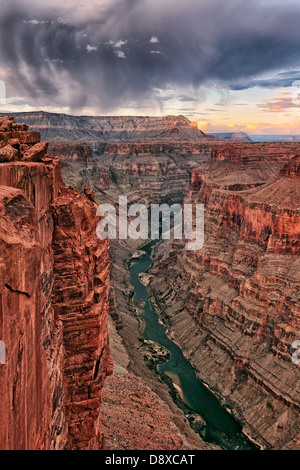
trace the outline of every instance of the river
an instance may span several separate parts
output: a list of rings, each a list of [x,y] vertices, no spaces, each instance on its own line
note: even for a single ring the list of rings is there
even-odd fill
[[[193,367],[189,361],[185,359],[180,348],[168,337],[165,327],[160,321],[157,313],[151,301],[147,287],[140,282],[139,274],[147,272],[152,263],[151,258],[151,253],[154,242],[152,242],[144,248],[145,254],[139,258],[132,259],[130,269],[130,280],[134,290],[134,302],[138,305],[143,301],[144,305],[141,311],[141,315],[145,322],[145,328],[143,334],[145,339],[153,341],[167,349],[170,355],[170,359],[166,362],[159,364],[158,369],[160,374],[164,374],[171,378],[175,387],[179,392],[187,408],[202,417],[206,423],[204,435],[203,437],[205,441],[215,444],[226,450],[253,450],[258,448],[242,433],[242,426],[233,416],[229,411],[222,407],[218,399],[201,381],[197,376]]]

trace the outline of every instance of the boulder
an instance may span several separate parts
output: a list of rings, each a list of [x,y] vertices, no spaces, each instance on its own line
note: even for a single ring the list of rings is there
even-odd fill
[[[32,147],[28,149],[25,153],[23,157],[23,160],[28,161],[40,162],[47,154],[48,146],[48,142],[41,142],[36,144]]]

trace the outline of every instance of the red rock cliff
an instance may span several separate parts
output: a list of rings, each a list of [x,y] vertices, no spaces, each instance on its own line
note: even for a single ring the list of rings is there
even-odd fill
[[[111,372],[107,331],[108,293],[109,265],[108,241],[100,242],[96,235],[96,219],[95,214],[96,204],[71,189],[65,189],[56,201],[53,209],[54,225],[54,278],[53,303],[56,316],[63,324],[63,342],[65,350],[65,358],[63,367],[64,387],[64,401],[69,431],[71,448],[80,449],[84,448],[95,449],[99,448],[99,442],[103,445],[103,433],[98,434],[99,420],[99,410],[102,399],[105,377]]]
[[[29,131],[27,126],[16,124],[13,118],[0,118],[0,339],[6,345],[6,364],[0,365],[0,449],[23,449],[104,448],[104,440],[99,428],[99,411],[104,380],[111,368],[106,325],[107,320],[109,263],[107,242],[102,242],[95,236],[96,218],[96,207],[94,202],[73,190],[62,189],[59,159],[47,156],[47,143],[40,143],[39,133]]]
[[[209,162],[193,173],[191,185],[185,202],[205,204],[205,240],[203,248],[197,251],[186,251],[180,243],[174,243],[170,253],[165,247],[159,254],[152,286],[156,293],[157,300],[178,341],[192,361],[201,378],[218,390],[225,401],[231,403],[245,424],[245,430],[253,435],[264,446],[276,449],[300,449],[300,435],[299,366],[292,363],[292,342],[299,339],[300,313],[299,305],[300,203],[300,182],[299,177],[300,159],[298,155],[284,165],[277,176],[271,178],[270,165],[274,170],[272,163],[254,168],[251,161],[246,162],[242,181],[239,167],[229,159],[223,162]],[[263,153],[259,159],[265,161]]]

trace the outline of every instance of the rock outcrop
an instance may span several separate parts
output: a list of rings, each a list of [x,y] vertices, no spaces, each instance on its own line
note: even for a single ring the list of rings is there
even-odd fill
[[[86,197],[73,190],[63,189],[59,159],[47,156],[47,143],[39,143],[39,132],[28,131],[28,126],[17,124],[11,117],[0,118],[0,338],[6,345],[6,364],[0,365],[0,449],[26,449],[103,448],[105,444],[99,428],[99,410],[105,377],[112,371],[107,335],[108,283],[109,267],[107,242],[100,242],[95,234],[96,218],[96,206]],[[10,158],[13,148],[15,157]]]
[[[292,363],[292,342],[299,339],[300,313],[299,307],[300,202],[299,155],[283,165],[286,159],[267,147],[265,153],[250,152],[230,147],[230,152],[215,155],[213,160],[194,172],[185,202],[205,204],[205,242],[203,248],[197,251],[185,251],[183,244],[175,242],[168,247],[163,244],[157,251],[151,286],[162,316],[203,380],[212,386],[226,402],[231,404],[245,424],[244,429],[265,447],[276,449],[300,449],[299,425],[300,421],[299,380],[300,376],[299,367]],[[241,165],[244,177],[242,181],[240,170]],[[275,167],[278,174],[273,173]]]

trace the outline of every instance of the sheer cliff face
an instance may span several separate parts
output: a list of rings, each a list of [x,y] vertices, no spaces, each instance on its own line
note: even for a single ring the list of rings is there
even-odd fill
[[[56,318],[63,322],[63,341],[65,352],[65,357],[63,366],[64,386],[64,402],[67,420],[69,427],[69,438],[71,449],[96,449],[103,446],[103,434],[98,432],[99,424],[99,410],[102,399],[105,378],[111,371],[111,364],[109,353],[107,330],[109,262],[108,240],[100,242],[95,234],[97,221],[95,216],[96,204],[71,189],[64,189],[56,201],[53,210],[54,226],[54,238],[53,242],[54,258],[54,276],[53,303]]]
[[[299,381],[299,367],[291,362],[293,340],[299,340],[300,312],[299,307],[300,261],[300,182],[299,177],[300,157],[293,157],[280,171],[276,177],[270,177],[277,160],[260,157],[264,164],[253,168],[253,159],[248,156],[244,163],[244,181],[240,180],[239,163],[234,155],[234,163],[228,159],[221,162],[210,161],[192,174],[192,181],[185,201],[191,203],[201,203],[205,205],[205,243],[200,251],[185,251],[181,245],[174,243],[169,254],[165,249],[158,252],[154,278],[152,284],[157,300],[171,325],[177,339],[191,359],[203,379],[218,390],[225,401],[231,403],[246,425],[245,429],[259,440],[262,445],[278,449],[295,449],[300,447],[299,426],[300,422]],[[223,169],[222,176],[219,170],[221,164]]]
[[[218,140],[211,136],[208,136],[198,129],[197,124],[190,121],[182,115],[178,116],[149,117],[129,116],[117,117],[119,116],[73,116],[62,114],[56,114],[41,112],[32,112],[30,113],[16,113],[15,115],[19,121],[23,122],[35,130],[41,132],[42,138],[54,142],[90,142],[143,141],[164,140],[168,141],[181,140],[186,140],[190,141],[199,140],[206,140],[211,141]]]
[[[39,133],[28,131],[27,126],[16,124],[13,119],[0,118],[0,338],[6,344],[6,365],[0,365],[0,449],[29,449],[102,448],[104,444],[102,436],[98,429],[100,399],[106,374],[111,371],[106,325],[108,274],[108,245],[97,240],[94,229],[96,225],[95,204],[86,197],[73,191],[61,190],[62,184],[59,160],[47,156],[47,145],[39,142]],[[80,341],[77,335],[80,328]]]

